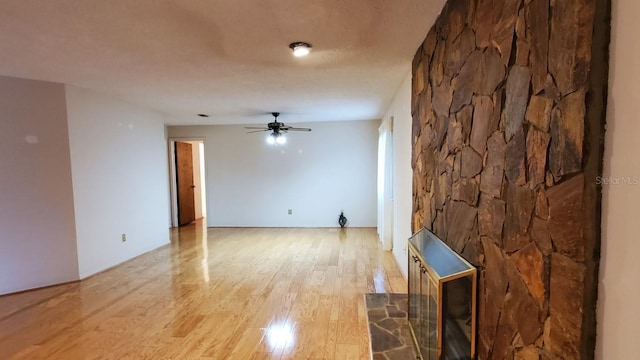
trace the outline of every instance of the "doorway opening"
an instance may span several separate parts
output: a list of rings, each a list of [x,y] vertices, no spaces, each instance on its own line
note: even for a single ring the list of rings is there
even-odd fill
[[[378,210],[377,231],[384,250],[393,250],[393,150],[393,116],[383,120],[379,128],[378,153],[378,169],[377,182],[378,204]]]
[[[205,218],[207,213],[206,200],[205,162],[204,155],[204,141],[201,139],[169,139],[169,159],[170,181],[171,205],[171,226],[176,227],[190,224],[196,220]]]

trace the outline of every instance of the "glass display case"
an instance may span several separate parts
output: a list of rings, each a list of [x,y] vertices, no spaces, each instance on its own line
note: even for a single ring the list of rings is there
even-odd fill
[[[409,239],[408,259],[409,263],[409,300],[408,317],[414,340],[422,358],[426,360],[443,359],[450,360],[475,359],[476,318],[476,286],[477,270],[430,231],[424,227]]]

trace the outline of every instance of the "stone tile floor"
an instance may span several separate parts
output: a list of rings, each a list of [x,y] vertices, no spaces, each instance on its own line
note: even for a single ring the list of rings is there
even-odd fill
[[[408,300],[406,294],[388,294],[365,294],[371,343],[372,355],[372,360],[407,360],[420,359],[415,350],[407,318],[407,312]]]

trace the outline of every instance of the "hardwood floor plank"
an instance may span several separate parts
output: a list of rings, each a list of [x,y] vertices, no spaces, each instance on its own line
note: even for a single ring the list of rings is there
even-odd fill
[[[381,250],[375,230],[370,228],[327,229],[317,228],[205,228],[201,222],[171,231],[172,243],[80,282],[0,297],[0,359],[279,359],[369,359],[369,342],[363,293],[368,292],[406,292],[406,283],[391,254]]]
[[[336,359],[345,360],[363,360],[367,357],[361,357],[360,354],[359,349],[357,345],[349,344],[338,344],[336,348],[336,352],[335,357]]]

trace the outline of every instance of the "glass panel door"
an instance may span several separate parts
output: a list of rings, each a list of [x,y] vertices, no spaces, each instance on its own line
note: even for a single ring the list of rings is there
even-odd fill
[[[472,303],[471,305],[472,280],[469,276],[450,281],[444,284],[443,289],[443,306],[444,322],[443,327],[445,344],[444,349],[445,359],[470,359],[471,351],[471,341]]]
[[[437,301],[437,286],[434,280],[428,274],[425,269],[422,269],[421,294],[420,300],[421,298],[420,316],[421,314],[420,327],[421,337],[419,338],[420,350],[424,359],[437,360]]]

